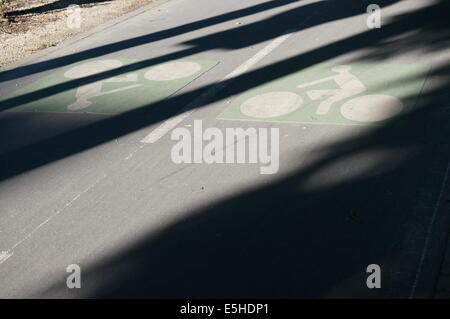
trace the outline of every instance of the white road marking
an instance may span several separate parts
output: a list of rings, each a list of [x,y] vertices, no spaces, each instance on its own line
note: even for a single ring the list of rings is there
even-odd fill
[[[204,104],[208,100],[230,84],[232,80],[240,76],[245,73],[289,38],[295,30],[288,30],[282,35],[273,40],[265,47],[230,73],[224,77],[222,81],[213,86],[199,97],[182,109],[178,115],[167,120],[139,142],[146,143],[154,143],[157,141],[174,128],[186,118],[195,111],[194,110]]]
[[[344,117],[353,121],[366,122],[373,122],[385,120],[394,117],[403,111],[404,107],[401,101],[397,98],[393,96],[376,94],[371,94],[369,95],[365,95],[353,98],[342,105],[340,111]]]
[[[14,249],[21,245],[23,243],[50,221],[61,213],[66,208],[70,206],[78,199],[84,194],[86,193],[94,187],[108,175],[104,175],[92,184],[65,204],[63,208],[60,209],[53,214],[47,218],[37,226],[22,239],[9,248],[8,250],[0,252],[0,265],[8,259],[14,254]]]
[[[297,110],[303,103],[301,96],[295,93],[284,91],[280,91],[276,92],[270,92],[258,95],[251,98],[242,103],[240,107],[240,111],[247,116],[257,118],[272,118],[289,114]]]
[[[154,143],[161,138],[180,123],[210,98],[229,85],[233,79],[243,74],[278,47],[303,25],[307,23],[311,19],[321,11],[317,10],[302,21],[302,23],[295,29],[289,29],[280,36],[271,41],[268,45],[258,52],[252,57],[222,79],[222,81],[213,86],[207,91],[201,95],[195,100],[182,109],[178,115],[167,120],[139,142],[146,143]]]
[[[219,83],[215,85],[202,95],[180,111],[179,115],[166,121],[160,126],[153,131],[145,138],[140,142],[147,143],[154,143],[181,122],[194,111],[197,106],[201,105],[208,99],[213,96],[221,90],[228,86],[231,80],[245,73],[253,66],[274,50],[291,36],[296,30],[293,30],[289,30],[275,39],[268,45],[251,58],[242,64],[236,69],[229,74]],[[14,249],[21,245],[45,225],[64,211],[64,209],[70,206],[84,194],[88,192],[92,189],[109,175],[105,174],[88,187],[65,204],[65,206],[50,216],[37,226],[22,239],[5,251],[0,251],[0,265],[10,258],[14,253]],[[124,158],[124,160],[129,160],[140,150],[146,145],[142,144],[134,151]],[[303,21],[305,23],[319,11],[316,11]]]
[[[110,60],[97,60],[85,63],[75,66],[64,73],[64,77],[71,79],[79,79],[85,77],[91,76],[96,74],[112,70],[119,67],[124,66],[122,62],[118,60],[108,59]]]
[[[53,219],[59,215],[67,208],[71,206],[75,201],[98,185],[99,183],[108,177],[108,174],[104,174],[89,186],[75,196],[69,201],[63,207],[47,218],[32,230],[22,239],[9,248],[8,250],[4,251],[0,251],[0,265],[8,259],[14,254],[14,249],[19,246],[31,237],[35,233]],[[132,158],[138,151],[144,147],[144,144],[142,144],[124,158],[123,160],[126,161]]]
[[[166,63],[152,68],[147,71],[144,75],[145,78],[152,81],[170,81],[179,79],[191,76],[199,72],[202,68],[201,64],[194,62],[178,61],[176,62]]]

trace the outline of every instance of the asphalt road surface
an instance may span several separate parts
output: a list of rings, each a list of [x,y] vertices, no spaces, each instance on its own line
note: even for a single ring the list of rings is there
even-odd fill
[[[0,297],[79,298],[130,297],[171,298],[243,298],[385,298],[434,297],[445,254],[448,233],[450,192],[447,181],[450,156],[450,41],[449,4],[442,0],[379,0],[381,28],[371,28],[377,12],[366,12],[371,1],[267,0],[159,0],[144,9],[0,72]],[[205,150],[193,139],[210,127],[224,136],[227,128],[256,129],[259,143],[257,162],[234,163],[207,162],[179,163],[174,158],[174,132],[190,132],[192,139],[186,141],[197,155]],[[261,132],[271,134],[272,170],[263,175],[261,151],[265,140]],[[81,266],[81,289],[68,289],[66,267],[73,264]],[[381,274],[379,287],[369,288],[367,267],[378,264]],[[225,153],[238,144],[222,141],[221,150]],[[211,155],[220,155],[219,147]]]

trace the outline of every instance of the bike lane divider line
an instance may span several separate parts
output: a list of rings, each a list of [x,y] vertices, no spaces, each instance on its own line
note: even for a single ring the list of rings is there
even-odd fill
[[[30,238],[43,227],[63,212],[67,208],[71,206],[83,195],[91,190],[108,176],[105,174],[99,178],[79,193],[66,203],[59,209],[35,227],[26,235],[20,240],[18,241],[8,249],[0,252],[0,265],[10,258],[14,254],[14,250],[21,245]]]
[[[285,32],[281,35],[273,40],[265,47],[249,59],[237,67],[237,68],[227,75],[218,83],[213,86],[188,105],[180,110],[179,114],[165,121],[140,141],[140,142],[150,144],[156,142],[166,134],[178,125],[186,118],[209,99],[225,88],[236,78],[242,75],[277,48],[291,36],[296,30],[292,29]]]

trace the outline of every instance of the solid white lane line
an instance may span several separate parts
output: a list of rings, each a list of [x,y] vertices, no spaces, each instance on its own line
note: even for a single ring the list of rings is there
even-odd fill
[[[230,84],[233,79],[242,75],[255,65],[279,46],[290,37],[295,30],[288,30],[282,35],[276,38],[265,47],[230,73],[223,78],[222,81],[213,86],[208,90],[180,111],[178,115],[167,120],[139,142],[146,143],[154,143],[178,125],[196,109],[200,107],[208,100]]]

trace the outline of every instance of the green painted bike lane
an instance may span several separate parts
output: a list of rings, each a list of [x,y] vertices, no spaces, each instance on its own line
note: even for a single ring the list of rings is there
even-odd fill
[[[12,112],[37,112],[114,114],[126,112],[134,109],[147,106],[165,99],[172,95],[215,66],[218,62],[205,60],[200,61],[182,60],[177,60],[141,69],[84,85],[43,98],[29,102],[8,110]],[[94,59],[71,65],[40,80],[24,88],[14,92],[11,96],[6,96],[2,100],[41,90],[76,79],[80,79],[100,73],[105,72],[137,62],[135,60],[115,59]]]
[[[429,68],[421,65],[369,64],[335,65],[321,64],[297,72],[254,88],[242,94],[223,112],[219,115],[218,119],[233,120],[285,122],[321,124],[334,124],[355,125],[380,124],[413,109],[425,81]]]

